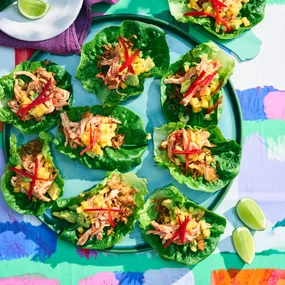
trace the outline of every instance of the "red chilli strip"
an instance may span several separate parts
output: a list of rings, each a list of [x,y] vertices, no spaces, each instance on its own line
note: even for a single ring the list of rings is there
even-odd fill
[[[38,102],[41,98],[42,100],[42,98],[48,90],[51,84],[51,78],[50,78],[42,91],[36,99],[30,104],[26,107],[24,108],[20,108],[18,112],[15,114],[18,115],[24,111],[32,104]],[[38,104],[39,103],[35,104],[38,105]]]
[[[221,96],[219,100],[211,107],[206,111],[206,114],[209,114],[215,110],[221,103],[222,102],[223,96]]]
[[[192,92],[194,89],[199,83],[202,79],[206,73],[204,70],[203,70],[199,76],[195,79],[193,83],[192,83],[187,91],[184,96],[185,98],[189,96]]]
[[[21,120],[25,120],[24,119],[29,110],[36,106],[41,104],[44,103],[50,99],[51,99],[50,94],[51,96],[51,92],[49,95],[41,99],[36,102],[35,101],[35,100],[30,104],[26,107],[22,109],[19,110],[22,110],[21,119]]]
[[[99,124],[94,131],[95,131],[95,134],[94,138],[92,134],[92,138],[93,140],[90,145],[85,148],[80,152],[80,156],[82,156],[86,151],[91,150],[92,150],[92,149],[94,145],[98,140],[100,136],[98,135],[97,131],[98,131],[101,124],[100,122]]]
[[[111,212],[111,209],[109,204],[107,200],[105,203],[105,204],[107,208],[108,214],[110,224],[114,229],[116,226],[116,225],[113,220]]]
[[[215,12],[216,16],[216,22],[218,26],[220,26],[221,18],[219,14],[219,8],[216,1],[214,0],[210,0],[210,2],[211,2]]]
[[[106,208],[91,208],[89,209],[84,209],[85,212],[101,211],[108,211],[110,210],[112,212],[120,212],[118,213],[124,212],[123,210],[115,209],[109,209],[109,210]]]
[[[218,6],[216,7],[220,7],[224,8],[229,7],[227,5],[223,3],[218,0],[211,0],[211,2],[216,2],[214,3]]]
[[[37,174],[39,166],[39,163],[38,158],[37,156],[35,162],[34,175],[32,181],[30,184],[30,188],[28,194],[28,199],[30,200],[32,196],[32,192],[36,182]]]
[[[92,144],[93,140],[93,132],[92,125],[90,122],[90,141],[89,139],[90,146]]]
[[[199,85],[200,83],[202,87],[199,92],[199,95],[202,96],[206,89],[213,79],[217,73],[216,71],[206,77],[204,80],[200,81]]]
[[[8,169],[15,172],[16,173],[26,177],[30,179],[33,179],[34,176],[30,174],[25,172],[26,171],[20,170],[18,169],[13,167],[9,167]],[[40,178],[36,177],[36,180],[43,181],[48,181],[48,179]]]
[[[126,62],[120,67],[119,72],[123,71],[125,68],[129,68],[130,65],[131,67],[131,65],[140,52],[140,50],[137,50],[134,54],[129,57],[127,61],[126,59]]]
[[[167,248],[175,239],[180,233],[180,226],[176,231],[172,237],[164,246],[164,248]]]
[[[119,40],[124,49],[125,60],[127,61],[129,57],[128,50],[125,43],[124,38],[123,40],[122,36],[119,36]]]
[[[187,155],[192,154],[199,154],[203,152],[203,151],[196,149],[192,149],[194,150],[172,150],[172,153],[177,154],[189,154]]]
[[[180,239],[181,239],[183,243],[185,243],[186,229],[188,224],[190,220],[190,218],[188,215],[187,217],[183,223],[182,224],[180,228]]]
[[[125,60],[127,61],[129,59],[129,55],[128,50],[125,43],[124,39],[120,36],[119,35],[119,40],[124,49]],[[128,67],[128,68],[131,73],[133,74],[135,73],[131,65]]]
[[[212,94],[212,96],[216,95],[216,94],[220,89],[223,85],[224,83],[224,79],[223,79],[216,89],[214,91]]]

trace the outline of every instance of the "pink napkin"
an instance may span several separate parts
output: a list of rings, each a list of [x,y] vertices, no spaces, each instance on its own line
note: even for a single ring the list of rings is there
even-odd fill
[[[85,0],[83,4],[82,8],[77,18],[73,24],[65,31],[61,34],[51,39],[45,41],[35,42],[29,42],[16,39],[11,37],[0,31],[0,46],[4,46],[16,48],[29,48],[41,50],[48,52],[62,55],[75,54],[80,54],[81,48],[84,41],[86,37],[90,27],[92,19],[92,13],[91,8],[93,4],[102,2],[106,2],[112,4],[116,3],[120,0]]]

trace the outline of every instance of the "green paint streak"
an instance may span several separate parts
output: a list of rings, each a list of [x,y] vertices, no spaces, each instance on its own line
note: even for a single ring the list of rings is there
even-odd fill
[[[132,14],[151,14],[151,15],[155,14],[160,13],[165,10],[169,10],[168,1],[151,1],[131,0],[124,0],[120,1],[116,4],[111,6],[107,4],[97,4],[93,6],[93,12],[105,13],[110,14],[125,14],[123,13]]]
[[[285,134],[285,125],[284,121],[280,120],[267,120],[263,121],[244,121],[244,136],[247,137],[257,133],[263,137],[265,138],[269,137],[272,138],[277,141],[279,136],[282,134]],[[277,130],[279,131],[277,133],[276,129]]]
[[[4,149],[3,148],[3,144],[2,139],[3,135],[2,137],[2,132],[0,132],[0,148]]]
[[[280,227],[285,227],[285,219],[281,221],[279,221],[271,228],[274,229]]]

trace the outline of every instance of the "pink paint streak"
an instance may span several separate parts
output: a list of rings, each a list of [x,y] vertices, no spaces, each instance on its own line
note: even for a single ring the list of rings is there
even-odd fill
[[[264,102],[264,111],[268,119],[273,120],[282,119],[280,120],[285,120],[285,91],[276,91],[274,92],[269,92],[266,97],[265,95]]]
[[[24,275],[26,276],[21,276],[6,278],[0,278],[0,284],[3,285],[56,285],[60,284],[59,280],[53,279],[49,279],[44,277],[31,275]]]
[[[104,272],[100,273],[97,273],[96,275],[88,277],[85,279],[81,279],[78,284],[79,285],[95,285],[93,284],[100,285],[119,285],[119,282],[116,278],[115,274],[111,272]]]

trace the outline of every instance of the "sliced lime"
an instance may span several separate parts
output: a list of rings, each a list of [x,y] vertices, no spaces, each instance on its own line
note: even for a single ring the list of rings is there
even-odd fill
[[[253,237],[247,227],[237,227],[233,232],[232,237],[234,246],[236,250],[236,251],[243,261],[244,261],[249,264],[253,261],[255,254],[255,246]]]
[[[264,214],[262,210],[258,204],[253,200],[249,198],[243,198],[237,203],[236,208],[237,213],[242,222],[250,228],[254,230],[258,230],[261,231],[266,229],[266,219]]]
[[[32,19],[37,19],[41,18],[46,15],[50,8],[50,5],[40,0],[18,0],[18,7],[21,14],[27,18]]]

